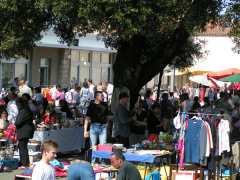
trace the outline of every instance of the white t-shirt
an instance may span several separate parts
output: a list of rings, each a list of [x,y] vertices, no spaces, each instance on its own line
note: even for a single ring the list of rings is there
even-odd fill
[[[32,180],[55,180],[55,172],[53,168],[48,164],[47,164],[42,161],[38,161],[40,162],[37,162],[33,169],[32,178]]]
[[[25,84],[21,86],[19,86],[19,91],[18,95],[21,96],[25,93],[29,94],[32,98],[32,91],[30,87],[29,87]]]
[[[229,139],[230,127],[229,122],[230,121],[226,120],[221,119],[221,120],[218,127],[219,143],[219,155],[220,155],[225,151],[230,152],[230,137]]]

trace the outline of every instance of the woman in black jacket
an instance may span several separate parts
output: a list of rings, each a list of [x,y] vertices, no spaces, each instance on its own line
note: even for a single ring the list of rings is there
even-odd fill
[[[33,118],[33,114],[30,109],[28,105],[28,102],[22,98],[18,98],[16,101],[17,106],[19,111],[17,116],[15,124],[17,133],[18,144],[20,159],[20,164],[25,167],[29,166],[29,160],[28,151],[28,147],[27,147],[29,139],[33,137],[34,129]]]

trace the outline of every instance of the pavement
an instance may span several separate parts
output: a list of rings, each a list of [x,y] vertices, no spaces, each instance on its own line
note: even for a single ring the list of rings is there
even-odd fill
[[[19,174],[23,171],[21,170],[13,170],[15,171],[5,172],[1,172],[0,175],[0,179],[3,180],[14,180],[16,174]]]
[[[13,180],[15,179],[15,175],[20,174],[24,171],[22,170],[12,170],[14,171],[4,172],[0,172],[0,180]],[[69,154],[67,155],[62,155],[57,158],[58,160],[63,161],[70,162],[77,159],[83,159],[83,154]],[[67,180],[67,178],[58,178],[56,179],[63,180]]]
[[[16,170],[8,172],[0,173],[0,180],[14,180],[15,179],[15,175],[23,173],[22,172],[22,170]],[[67,180],[67,178],[58,178],[56,179],[63,180]]]

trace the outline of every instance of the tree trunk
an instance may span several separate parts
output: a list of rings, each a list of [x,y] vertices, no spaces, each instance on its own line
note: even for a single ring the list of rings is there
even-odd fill
[[[114,73],[114,88],[116,89],[114,92],[114,96],[115,96],[113,101],[112,110],[114,111],[116,105],[116,101],[118,101],[118,97],[116,97],[120,92],[125,91],[129,91],[130,99],[130,110],[132,109],[137,101],[139,96],[139,92],[144,85],[156,75],[159,71],[163,71],[166,65],[162,62],[159,66],[159,62],[156,67],[151,67],[155,65],[154,64],[153,62],[151,66],[145,66],[146,64],[140,62],[141,57],[142,53],[142,47],[138,45],[144,42],[138,42],[142,40],[140,39],[136,40],[132,40],[134,41],[130,43],[125,43],[119,48],[115,63],[114,63],[113,67]],[[154,61],[158,62],[157,60]]]
[[[170,37],[166,36],[159,37],[157,36],[152,36],[152,39],[146,39],[146,37],[139,35],[134,36],[132,39],[126,42],[118,42],[120,43],[117,55],[116,60],[113,66],[114,76],[114,87],[120,90],[125,88],[129,91],[130,99],[130,110],[133,108],[139,96],[139,92],[144,85],[160,72],[162,72],[166,66],[172,62],[177,56],[185,55],[186,51],[185,47],[188,42],[189,38],[189,33],[184,29],[186,28],[180,26]]]
[[[158,87],[157,92],[157,96],[156,101],[159,102],[160,100],[160,96],[161,86],[161,82],[163,74],[163,71],[160,71],[159,76]]]

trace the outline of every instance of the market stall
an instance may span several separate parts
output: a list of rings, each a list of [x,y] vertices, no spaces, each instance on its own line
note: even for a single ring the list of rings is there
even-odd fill
[[[41,131],[35,131],[33,139],[37,141],[41,141],[42,142],[46,140],[50,140],[50,139],[58,143],[59,147],[59,152],[63,153],[66,152],[78,150],[79,151],[84,147],[83,128],[81,127],[74,127],[72,128],[64,128],[55,130]]]
[[[157,150],[150,150],[152,151],[146,150],[139,150],[137,151],[128,151],[124,153],[123,154],[126,160],[132,162],[149,163],[155,163],[158,158],[162,158],[170,155],[172,154],[168,151],[162,150],[163,151]],[[113,152],[107,151],[93,151],[92,154],[92,158],[96,158],[109,159],[112,153]]]

